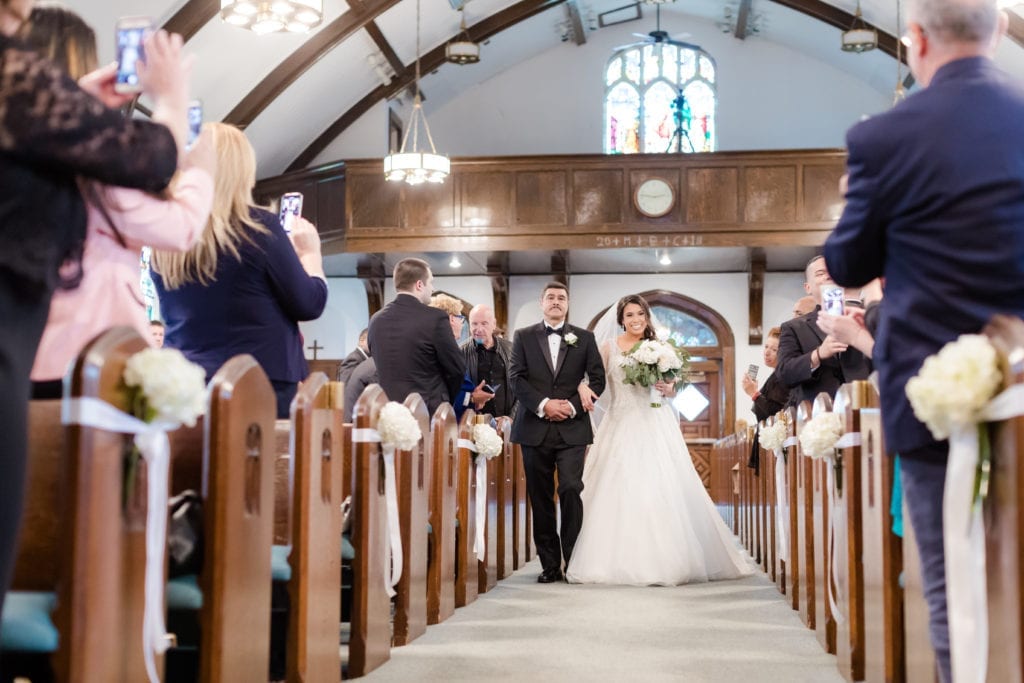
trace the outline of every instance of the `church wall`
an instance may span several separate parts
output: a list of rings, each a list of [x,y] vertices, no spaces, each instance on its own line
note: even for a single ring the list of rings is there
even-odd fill
[[[748,364],[755,363],[762,367],[759,379],[766,377],[760,346],[748,345],[748,275],[744,273],[700,274],[584,275],[570,276],[570,318],[573,323],[584,327],[605,308],[627,293],[659,289],[670,290],[700,301],[724,317],[732,330],[735,342],[737,417],[752,420],[749,399],[742,391],[739,381]],[[301,326],[308,347],[314,338],[325,348],[319,352],[319,358],[342,358],[355,346],[359,332],[367,323],[366,297],[361,281],[356,278],[329,278],[330,294],[327,308],[321,319]],[[803,294],[801,273],[768,273],[765,278],[764,331],[791,317],[792,303]],[[544,275],[511,277],[509,283],[509,332],[541,320],[539,300],[543,286],[550,278]],[[490,279],[485,276],[435,277],[435,287],[473,303],[493,304]],[[396,296],[389,278],[385,284],[385,302]],[[307,348],[307,357],[313,357]]]
[[[454,98],[428,99],[424,105],[438,149],[452,156],[600,153],[602,149],[603,74],[605,63],[615,47],[634,42],[637,23],[588,32],[586,45],[561,44],[465,90]],[[692,19],[665,20],[669,32],[690,32],[694,35],[686,40],[699,44],[716,59],[719,77],[718,150],[844,147],[844,131],[863,116],[887,109],[891,102],[891,88],[881,91],[863,79],[805,53],[762,38],[739,41],[707,21]],[[382,157],[386,152],[386,111],[376,106],[331,144],[316,160],[316,164],[346,158]],[[853,55],[861,64],[879,62],[874,69],[887,69],[892,60],[876,55]],[[423,80],[424,92],[431,93],[431,77]],[[408,107],[399,110],[404,120],[408,117]]]

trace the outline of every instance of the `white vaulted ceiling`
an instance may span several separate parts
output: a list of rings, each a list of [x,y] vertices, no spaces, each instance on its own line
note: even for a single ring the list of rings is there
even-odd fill
[[[220,2],[204,0],[64,0],[97,30],[102,61],[113,58],[113,27],[119,16],[148,15],[161,25],[176,16],[180,27],[183,14],[201,23],[188,39],[187,48],[199,58],[193,79],[194,95],[203,100],[205,119],[237,122],[244,126],[260,157],[260,178],[281,173],[300,160],[311,161],[337,137],[339,120],[347,113],[350,124],[360,119],[352,110],[381,118],[380,94],[392,96],[367,58],[381,55],[381,43],[370,33],[376,28],[405,71],[410,68],[416,57],[416,0],[325,0],[325,21],[308,35],[274,34],[263,36],[223,23],[216,12]],[[537,55],[556,61],[576,46],[563,42],[559,26],[567,20],[567,3],[556,0],[467,0],[466,17],[470,27],[487,26],[519,7],[528,17],[489,37],[480,64],[462,67],[445,63],[422,79],[428,113]],[[859,56],[839,51],[840,29],[828,23],[830,11],[854,12],[854,0],[752,0],[751,11],[761,19],[761,31],[745,41],[767,41],[788,47],[798,57],[823,62],[854,76],[879,92],[890,92],[895,82],[895,61],[879,49]],[[323,52],[282,89],[264,89],[273,96],[263,107],[249,108],[247,99],[266,80],[303,57],[335,20],[347,16],[349,20],[367,15],[374,23],[355,22],[358,28]],[[679,0],[662,6],[662,22],[676,35],[692,23],[713,31],[728,4],[736,13],[743,0]],[[422,0],[421,54],[448,43],[458,32],[459,15],[447,0]],[[895,0],[863,0],[863,18],[890,35],[897,35]],[[1024,78],[1024,49],[1018,41],[1006,39],[998,49],[997,60],[1009,73]],[[644,34],[654,28],[654,9],[644,4],[642,20],[595,30],[622,33],[622,43],[634,42],[633,32]],[[585,27],[601,13],[630,3],[626,0],[570,0],[580,9]],[[1024,39],[1020,4],[1013,10],[1012,30]],[[252,113],[239,122],[239,108]],[[700,44],[699,34],[683,39]]]

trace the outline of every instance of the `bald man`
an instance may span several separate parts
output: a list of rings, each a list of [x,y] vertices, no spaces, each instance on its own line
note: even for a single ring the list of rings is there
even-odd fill
[[[514,416],[515,400],[509,376],[513,344],[495,336],[497,322],[492,308],[481,303],[471,309],[469,319],[471,338],[461,346],[469,376],[475,388],[468,399],[477,411],[491,414],[496,416]]]
[[[797,318],[807,314],[815,310],[817,303],[814,297],[809,295],[801,298],[796,301],[793,307],[793,318]]]

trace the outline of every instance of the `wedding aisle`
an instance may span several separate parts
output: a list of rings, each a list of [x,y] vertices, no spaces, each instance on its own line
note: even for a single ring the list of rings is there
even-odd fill
[[[534,561],[440,625],[428,627],[426,634],[409,645],[392,649],[392,660],[365,678],[369,681],[613,681],[684,681],[688,683],[760,682],[825,683],[842,681],[833,656],[825,653],[763,572],[741,580],[673,587],[644,588],[536,583],[540,563]]]

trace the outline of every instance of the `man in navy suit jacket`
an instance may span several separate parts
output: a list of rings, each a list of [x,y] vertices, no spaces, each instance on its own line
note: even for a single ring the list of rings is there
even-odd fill
[[[855,125],[848,133],[848,188],[844,213],[824,248],[829,271],[839,285],[858,286],[884,274],[887,283],[873,357],[879,373],[883,420],[888,447],[900,454],[904,494],[922,560],[924,587],[931,614],[931,636],[943,680],[950,680],[941,505],[949,443],[936,441],[914,414],[904,391],[906,381],[918,372],[925,358],[963,333],[977,333],[995,312],[1024,315],[1024,91],[990,60],[1007,20],[992,0],[930,0],[926,15],[919,0],[909,6],[907,43],[910,68],[923,89],[887,112]]]
[[[441,403],[453,401],[460,391],[465,371],[465,362],[452,334],[448,316],[444,311],[427,305],[431,298],[433,277],[428,264],[418,258],[406,258],[397,263],[392,275],[398,295],[371,318],[368,330],[369,351],[376,364],[380,385],[391,401],[403,402],[410,393],[419,393],[432,415]]]

